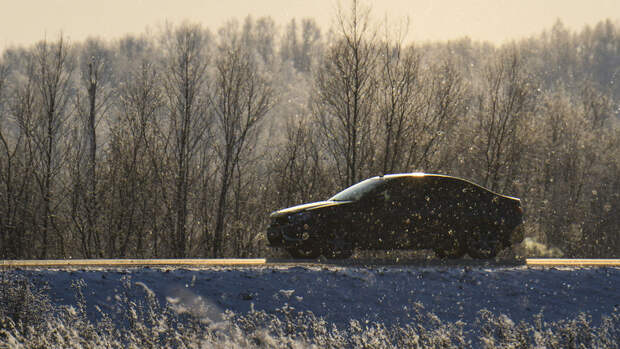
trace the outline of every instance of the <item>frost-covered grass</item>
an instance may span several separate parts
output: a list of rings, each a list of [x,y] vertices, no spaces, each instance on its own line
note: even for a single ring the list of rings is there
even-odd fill
[[[0,279],[0,347],[21,348],[132,348],[254,348],[444,348],[617,348],[620,335],[620,312],[616,309],[595,326],[587,314],[581,314],[576,317],[547,323],[541,314],[528,321],[515,322],[505,315],[496,315],[484,308],[478,312],[474,327],[466,327],[463,321],[443,321],[434,314],[425,310],[423,304],[415,304],[411,309],[411,317],[407,323],[386,325],[380,322],[370,322],[351,319],[347,326],[338,326],[308,311],[297,311],[286,302],[273,313],[251,308],[249,312],[241,314],[227,311],[218,319],[208,316],[209,308],[179,306],[173,298],[161,303],[155,293],[144,283],[125,278],[108,311],[96,308],[99,314],[96,321],[89,316],[84,292],[87,286],[82,280],[74,281],[72,287],[76,305],[54,305],[44,289],[37,287],[24,277],[17,274],[3,273]]]

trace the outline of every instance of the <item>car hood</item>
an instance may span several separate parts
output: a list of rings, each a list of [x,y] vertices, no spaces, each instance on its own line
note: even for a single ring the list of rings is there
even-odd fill
[[[295,206],[279,210],[271,213],[270,217],[276,217],[280,216],[287,215],[294,213],[302,212],[325,207],[340,205],[350,203],[350,201],[320,201],[318,202],[308,203]]]

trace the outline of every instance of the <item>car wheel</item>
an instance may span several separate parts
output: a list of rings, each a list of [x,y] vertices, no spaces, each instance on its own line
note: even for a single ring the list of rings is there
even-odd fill
[[[352,256],[353,252],[353,249],[350,243],[339,241],[341,242],[334,242],[330,243],[329,253],[325,256],[330,259],[346,259]]]
[[[333,250],[328,254],[327,258],[332,259],[345,259],[350,258],[353,254],[353,250]]]
[[[466,251],[464,248],[462,243],[457,239],[452,240],[448,241],[441,245],[433,249],[433,250],[437,256],[442,259],[448,258],[451,259],[455,259],[463,257],[465,255]]]
[[[292,257],[296,259],[313,259],[318,257],[321,255],[321,251],[318,247],[310,245],[299,245],[301,246],[291,247],[287,248],[287,250]]]
[[[499,235],[492,231],[486,230],[481,230],[467,237],[467,249],[468,253],[472,258],[481,259],[486,259],[495,258],[501,247],[501,240]]]
[[[326,252],[325,256],[330,259],[346,259],[352,256],[353,252],[353,244],[346,239],[345,229],[336,229],[327,242]]]
[[[458,247],[452,248],[436,248],[433,250],[438,258],[443,259],[456,259],[461,258],[464,256],[465,252],[459,245]]]

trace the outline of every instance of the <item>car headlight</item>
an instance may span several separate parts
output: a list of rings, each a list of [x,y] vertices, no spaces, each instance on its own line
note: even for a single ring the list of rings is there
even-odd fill
[[[312,215],[310,212],[299,212],[289,216],[289,222],[292,223],[297,223],[309,221],[311,219]]]

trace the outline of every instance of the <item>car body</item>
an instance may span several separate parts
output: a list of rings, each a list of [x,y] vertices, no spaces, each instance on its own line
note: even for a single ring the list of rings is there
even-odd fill
[[[419,173],[408,173],[373,177],[351,186],[327,200],[300,205],[276,211],[270,214],[271,222],[267,232],[269,246],[286,248],[294,258],[315,258],[322,254],[329,258],[348,258],[355,248],[379,250],[408,249],[432,249],[441,258],[459,258],[467,253],[474,258],[493,258],[501,250],[523,240],[522,220],[523,214],[520,199],[498,194],[464,179],[443,175]]]

